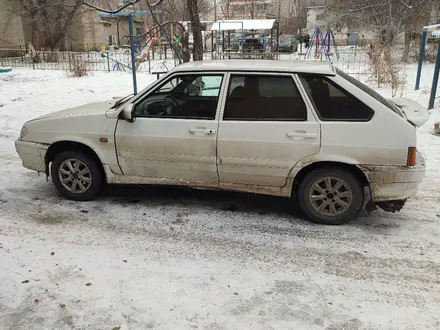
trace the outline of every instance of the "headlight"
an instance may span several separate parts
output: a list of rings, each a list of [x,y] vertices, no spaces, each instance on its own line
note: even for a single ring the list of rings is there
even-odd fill
[[[24,136],[25,137],[28,133],[28,130],[26,126],[23,126],[21,130],[19,139],[22,140]]]

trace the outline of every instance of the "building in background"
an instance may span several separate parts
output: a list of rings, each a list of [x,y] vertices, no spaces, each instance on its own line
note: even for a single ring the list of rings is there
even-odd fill
[[[100,16],[100,12],[83,6],[74,19],[61,45],[61,49],[73,50],[75,51],[98,50],[104,45],[128,44],[128,37],[129,33],[127,17],[104,17]],[[32,29],[30,21],[18,4],[10,0],[0,0],[0,47],[9,47],[26,46],[32,42]],[[151,15],[134,16],[134,25],[135,33],[140,34],[144,32],[148,26],[153,26]],[[127,0],[107,0],[103,8],[114,9],[125,4]],[[147,10],[139,4],[125,8],[124,12],[131,12],[137,10]]]
[[[215,16],[217,16],[217,19],[224,19],[228,20],[235,19],[264,19],[269,14],[273,12],[273,0],[215,0],[216,10],[209,13],[206,19],[214,20]]]
[[[7,0],[0,0],[0,46],[7,47],[14,47],[26,44],[25,43],[25,39],[23,31],[23,25],[21,16],[17,14],[19,9],[17,4]]]

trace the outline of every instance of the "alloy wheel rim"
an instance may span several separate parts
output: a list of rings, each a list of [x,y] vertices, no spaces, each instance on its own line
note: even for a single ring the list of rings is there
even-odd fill
[[[336,216],[344,213],[351,207],[353,199],[353,192],[350,186],[343,179],[335,177],[324,177],[315,181],[310,188],[308,198],[314,210],[322,215],[329,216]]]
[[[92,175],[90,170],[84,162],[80,160],[76,159],[65,159],[61,164],[58,171],[58,175],[61,185],[68,191],[75,194],[80,194],[86,192],[90,187],[92,183]]]

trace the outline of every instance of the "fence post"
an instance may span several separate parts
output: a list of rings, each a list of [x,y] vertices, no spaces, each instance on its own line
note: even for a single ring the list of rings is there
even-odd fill
[[[71,52],[68,52],[68,57],[69,67],[69,71],[72,72],[71,56]]]
[[[434,72],[433,80],[430,97],[429,104],[428,110],[435,108],[434,107],[436,97],[436,94],[438,83],[440,71],[440,39],[438,43],[438,48],[436,62]]]
[[[165,59],[167,59],[167,45],[165,44],[163,45],[164,49]]]
[[[35,69],[35,66],[33,52],[33,47],[30,47],[31,62],[32,64],[33,69]]]
[[[425,51],[425,47],[427,39],[427,30],[425,30],[422,32],[422,36],[421,40],[419,53],[418,68],[417,72],[416,81],[415,90],[419,90],[420,84],[421,73],[424,59]]]
[[[152,59],[154,60],[155,46],[153,46],[152,49]]]
[[[109,51],[106,52],[107,57],[107,61],[108,71],[110,74],[110,62],[109,55]]]
[[[149,74],[151,74],[151,63],[150,56],[148,56],[148,62],[149,70]]]
[[[24,59],[22,47],[20,44],[20,51],[22,63],[24,63]]]

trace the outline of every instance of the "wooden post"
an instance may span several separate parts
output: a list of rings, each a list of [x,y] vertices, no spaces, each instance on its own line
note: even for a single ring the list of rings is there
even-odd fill
[[[35,68],[34,58],[33,51],[33,47],[30,47],[31,56],[32,66],[34,70]]]
[[[24,59],[22,47],[20,44],[20,51],[22,63],[24,63]]]

